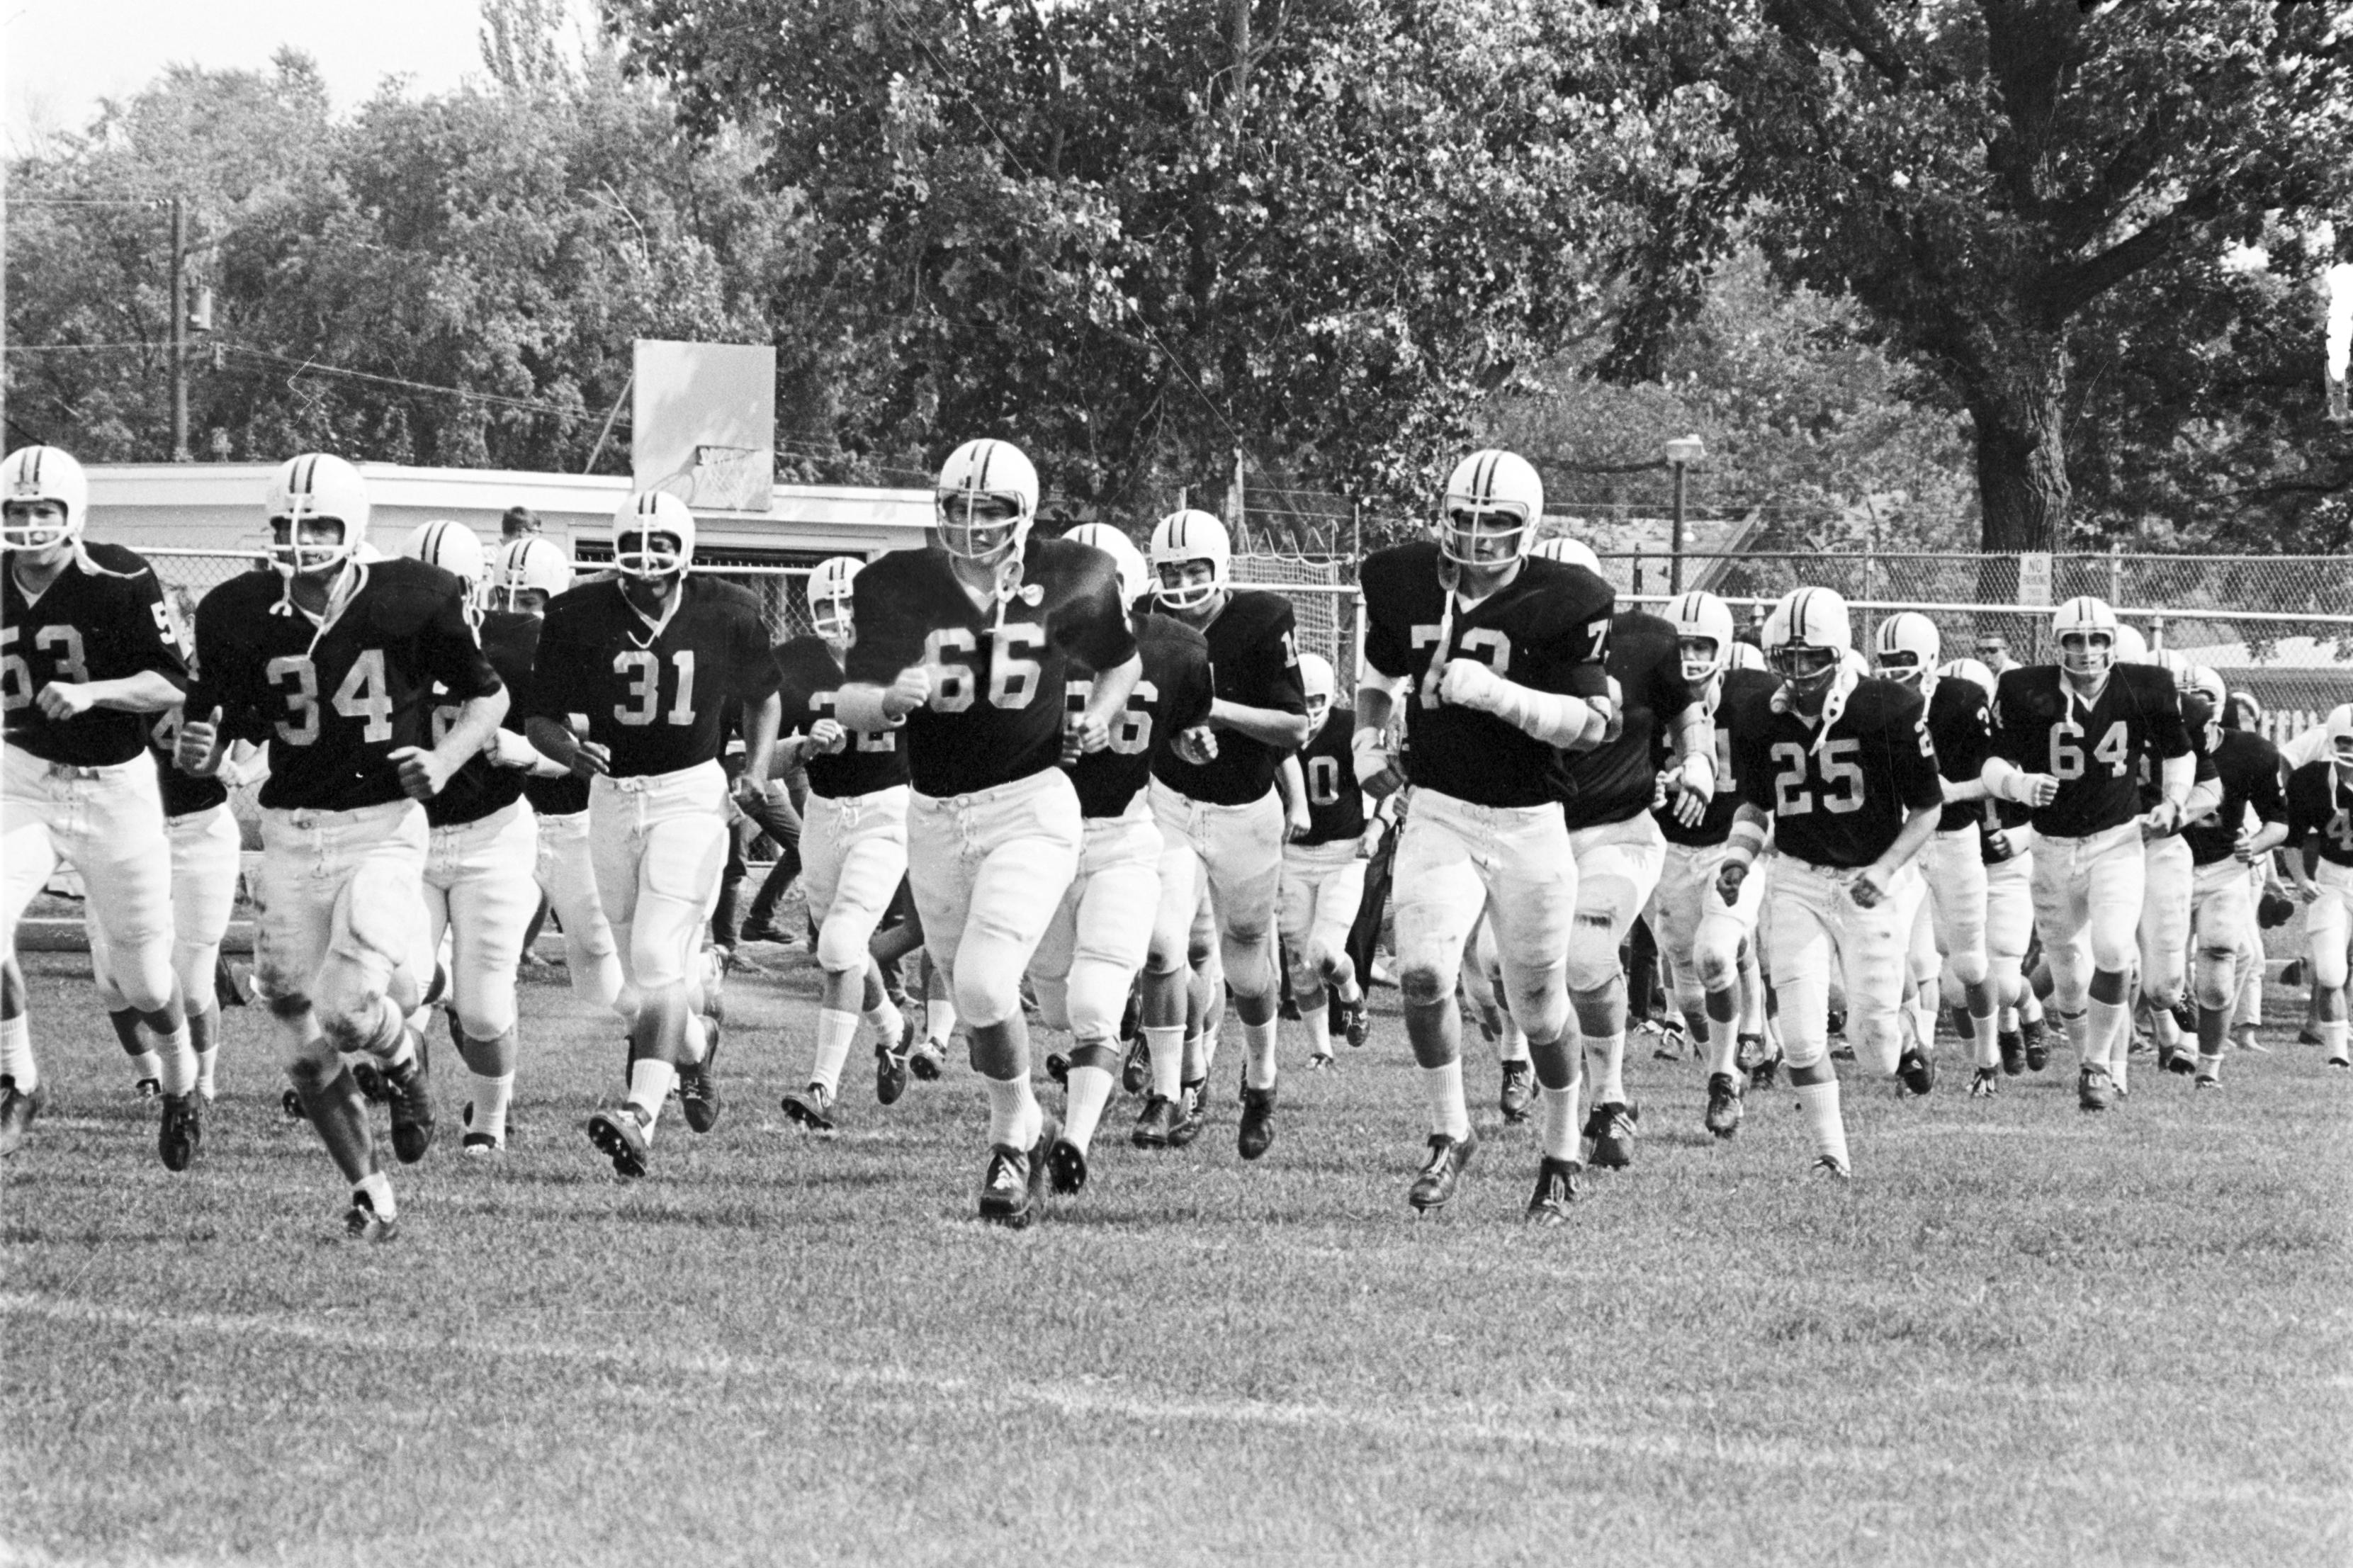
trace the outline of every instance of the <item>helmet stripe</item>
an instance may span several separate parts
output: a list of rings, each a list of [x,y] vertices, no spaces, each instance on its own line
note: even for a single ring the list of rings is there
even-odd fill
[[[991,440],[983,442],[980,447],[980,465],[973,488],[980,491],[986,491],[989,468],[995,455],[996,443]]]
[[[40,468],[47,448],[37,446],[32,449],[25,478],[36,488],[39,486]]]

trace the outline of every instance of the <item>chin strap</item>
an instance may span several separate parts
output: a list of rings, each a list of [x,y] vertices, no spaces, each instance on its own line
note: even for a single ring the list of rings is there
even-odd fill
[[[1842,715],[1849,698],[1857,685],[1857,679],[1841,665],[1832,676],[1818,719],[1810,720],[1795,707],[1793,689],[1787,679],[1777,689],[1770,701],[1771,710],[1777,713],[1794,713],[1802,720],[1820,725],[1809,752],[1819,752],[1828,738],[1830,730]]]

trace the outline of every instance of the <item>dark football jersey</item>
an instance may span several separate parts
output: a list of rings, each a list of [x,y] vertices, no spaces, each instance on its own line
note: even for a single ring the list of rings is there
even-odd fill
[[[1916,691],[1889,680],[1867,678],[1856,680],[1841,711],[1825,730],[1789,712],[1775,712],[1771,694],[1747,700],[1734,721],[1737,771],[1744,802],[1771,815],[1777,848],[1798,859],[1818,866],[1852,868],[1873,863],[1894,842],[1909,812],[1940,805],[1942,795],[1924,703]]]
[[[1768,699],[1778,679],[1765,669],[1728,669],[1722,674],[1715,714],[1717,784],[1705,816],[1696,826],[1685,827],[1675,816],[1671,801],[1655,811],[1666,841],[1695,847],[1710,847],[1726,843],[1739,806],[1736,751],[1731,726],[1733,718],[1753,699]]]
[[[1313,826],[1292,842],[1311,847],[1362,837],[1366,823],[1364,798],[1354,772],[1353,738],[1356,726],[1354,711],[1336,705],[1298,756]]]
[[[216,777],[196,777],[181,771],[174,760],[177,738],[185,718],[185,706],[173,708],[161,714],[143,716],[152,721],[148,729],[150,750],[157,766],[159,788],[165,817],[174,818],[209,809],[227,801],[227,789]]]
[[[2295,770],[2286,785],[2287,846],[2299,851],[2308,840],[2316,845],[2320,858],[2340,867],[2353,868],[2353,773],[2338,769],[2332,758],[2325,755]]]
[[[1135,645],[1111,558],[1087,545],[1031,536],[1026,544],[1018,584],[1004,600],[975,605],[944,549],[890,552],[863,569],[853,582],[856,635],[846,666],[849,681],[888,686],[913,665],[931,667],[934,686],[929,701],[908,716],[903,735],[913,788],[934,798],[964,795],[1023,779],[1059,765],[1065,721],[1065,689],[1073,663],[1096,671],[1113,669],[1135,656]]]
[[[1416,542],[1379,551],[1364,561],[1359,580],[1366,609],[1366,661],[1385,677],[1413,679],[1415,690],[1404,702],[1406,773],[1409,782],[1473,804],[1504,808],[1541,805],[1559,800],[1565,781],[1563,752],[1492,714],[1437,700],[1438,675],[1447,659],[1467,656],[1486,662],[1497,674],[1531,689],[1591,699],[1607,694],[1605,655],[1614,608],[1614,592],[1603,579],[1580,566],[1537,558],[1525,560],[1509,584],[1472,605],[1457,605],[1439,576],[1440,559],[1435,542]]]
[[[908,784],[909,774],[898,729],[851,732],[839,753],[812,753],[805,763],[809,789],[829,800],[861,795]],[[819,720],[835,717],[837,694],[845,679],[840,662],[826,641],[812,635],[792,639],[774,648],[782,709],[781,731],[786,734],[807,734]]]
[[[2204,866],[2232,858],[2239,834],[2244,829],[2247,811],[2252,807],[2262,824],[2284,822],[2286,807],[2280,783],[2280,753],[2272,742],[2251,731],[2220,730],[2211,757],[2222,792],[2220,805],[2182,829],[2196,865]]]
[[[623,777],[666,774],[716,761],[724,748],[731,703],[758,701],[776,689],[777,673],[758,602],[740,586],[689,573],[671,613],[659,622],[647,620],[627,600],[619,580],[595,582],[574,587],[551,601],[540,633],[528,713],[562,723],[569,714],[586,716],[590,740],[609,749],[609,773]]]
[[[2126,664],[2114,668],[2095,700],[2087,706],[2073,693],[2058,666],[2014,668],[1999,678],[1994,710],[1994,752],[2026,772],[2049,774],[2060,782],[2052,803],[2033,812],[2031,821],[2039,836],[2083,837],[2118,827],[2140,816],[2138,773],[2144,755],[2161,762],[2189,753],[2190,744],[2171,676],[2157,667]]]
[[[1978,781],[1991,750],[1991,704],[1985,692],[1975,681],[1956,678],[1936,678],[1926,702],[1927,721],[1941,778],[1957,784]],[[1975,826],[1979,816],[1976,800],[1947,804],[1939,819],[1938,832],[1953,831]]]
[[[572,816],[588,810],[590,784],[586,777],[569,773],[560,775],[542,776],[524,771],[522,791],[536,816]],[[539,616],[524,616],[529,625],[515,624],[510,633],[515,646],[525,650],[525,667],[535,675],[538,646],[543,622]],[[531,715],[528,700],[533,684],[527,679],[514,687],[508,719],[510,725],[523,725]]]
[[[1605,671],[1620,682],[1623,726],[1618,738],[1588,752],[1566,756],[1562,796],[1567,826],[1573,830],[1630,820],[1650,808],[1656,793],[1656,779],[1667,758],[1669,723],[1692,705],[1694,696],[1683,673],[1679,637],[1672,623],[1648,612],[1631,608],[1614,616],[1608,640]]]
[[[1978,831],[1980,859],[1986,865],[2000,864],[2016,858],[2025,847],[2016,830],[2030,826],[2031,810],[2020,803],[1989,797],[1969,803],[1976,814],[1972,820]],[[1998,831],[2004,835],[1998,841],[1995,836]]]
[[[1123,816],[1151,775],[1155,757],[1173,735],[1207,721],[1214,696],[1208,644],[1199,631],[1165,616],[1139,612],[1134,618],[1134,634],[1142,662],[1142,672],[1107,750],[1081,756],[1071,769],[1084,816],[1096,819]],[[1066,709],[1072,716],[1083,711],[1092,686],[1092,680],[1074,675],[1066,685]],[[1229,731],[1218,735],[1220,747],[1234,738]]]
[[[1305,702],[1294,639],[1294,613],[1289,601],[1277,593],[1236,588],[1216,617],[1200,629],[1207,643],[1219,700],[1303,716]],[[1217,755],[1206,764],[1194,764],[1178,756],[1167,742],[1173,731],[1165,731],[1152,760],[1152,774],[1190,799],[1218,805],[1243,805],[1261,800],[1271,789],[1286,750],[1271,746],[1229,728],[1219,730]]]
[[[437,827],[477,822],[501,811],[525,795],[526,771],[494,765],[486,750],[469,759],[447,783],[440,794],[426,804],[428,824]],[[534,665],[539,623],[537,616],[512,612],[491,612],[482,616],[478,633],[486,657],[512,694],[527,690]],[[461,709],[445,690],[435,690],[429,736],[437,745],[456,722]],[[512,700],[500,727],[519,736],[523,733],[526,715]]]
[[[5,742],[46,761],[79,767],[111,766],[132,761],[146,748],[153,715],[97,708],[61,722],[43,715],[35,700],[43,686],[120,679],[154,670],[185,689],[189,679],[186,663],[170,628],[158,580],[144,558],[117,545],[85,542],[37,600],[28,600],[12,570],[0,564],[0,709],[4,709]]]
[[[399,557],[351,567],[348,591],[321,624],[285,602],[283,583],[275,572],[248,572],[215,588],[198,605],[196,639],[198,675],[185,705],[192,715],[221,709],[226,734],[268,743],[270,773],[259,797],[264,807],[330,811],[355,809],[404,798],[392,751],[430,745],[429,719],[435,683],[459,700],[491,695],[502,684],[483,653],[468,606],[467,587],[452,574],[420,562]]]

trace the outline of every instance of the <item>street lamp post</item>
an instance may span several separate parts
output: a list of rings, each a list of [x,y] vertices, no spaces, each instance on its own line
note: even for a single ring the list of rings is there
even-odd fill
[[[1704,444],[1696,433],[1664,443],[1664,457],[1672,468],[1673,478],[1671,547],[1670,593],[1680,595],[1683,587],[1683,560],[1687,468],[1701,461],[1704,455]]]

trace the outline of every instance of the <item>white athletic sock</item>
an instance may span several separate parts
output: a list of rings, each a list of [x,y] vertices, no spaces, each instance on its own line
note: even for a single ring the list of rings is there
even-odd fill
[[[1036,1143],[1042,1121],[1042,1112],[1034,1097],[1029,1080],[1026,1077],[1010,1080],[984,1078],[982,1082],[989,1102],[990,1114],[988,1137],[992,1145],[1001,1145],[1027,1151]]]
[[[2130,1044],[2132,1022],[2129,1005],[2123,1003],[2105,1003],[2093,998],[2087,1006],[2084,1059],[2087,1064],[2103,1066],[2116,1081],[2122,1082],[2124,1063]]]
[[[2206,1055],[2201,1052],[2198,1058],[2198,1077],[2219,1080],[2221,1065],[2222,1058],[2220,1055]]]
[[[2000,1032],[2018,1032],[2022,1021],[2022,1010],[2017,1006],[2004,1005],[1999,1009],[1996,1016]]]
[[[1525,1062],[1530,1060],[1528,1041],[1525,1033],[1505,1010],[1498,1048],[1498,1062]]]
[[[647,1136],[650,1140],[662,1108],[675,1081],[676,1070],[673,1064],[655,1058],[640,1057],[631,1066],[628,1102],[630,1108],[638,1112]]]
[[[2000,1061],[1999,1029],[1999,1012],[1981,1015],[1972,1013],[1968,1015],[1973,1041],[1975,1066],[1989,1068],[1998,1066]]]
[[[1626,1036],[1620,1031],[1607,1037],[1588,1036],[1583,1039],[1587,1079],[1592,1083],[1594,1102],[1598,1105],[1628,1102],[1623,1082],[1623,1068]]]
[[[1083,1066],[1074,1063],[1069,1068],[1063,1135],[1083,1151],[1091,1147],[1092,1139],[1113,1092],[1114,1079],[1111,1070],[1096,1066]]]
[[[159,1079],[163,1092],[168,1095],[184,1096],[194,1091],[196,1086],[199,1068],[189,1030],[184,1019],[177,1030],[167,1036],[156,1035],[160,1068]]]
[[[39,1075],[29,1036],[29,1015],[21,1015],[0,1021],[0,1076],[13,1079],[19,1092],[30,1094],[39,1084]]]
[[[1181,1092],[1183,1058],[1183,1030],[1181,1026],[1146,1026],[1143,1032],[1151,1063],[1153,1093],[1174,1102]]]
[[[818,1011],[816,1056],[809,1081],[822,1086],[828,1097],[836,1096],[847,1056],[860,1026],[860,1017],[854,1013],[827,1008]]]
[[[2330,1061],[2343,1061],[2353,1056],[2353,1052],[2348,1052],[2348,1036],[2353,1034],[2353,1026],[2346,1020],[2320,1022],[2318,1028],[2327,1058]],[[20,1019],[14,1021],[20,1028],[24,1020]]]
[[[1938,1010],[1933,1002],[1915,1000],[1909,1008],[1913,1024],[1914,1041],[1924,1053],[1932,1054],[1938,1026]],[[1899,1056],[1903,1047],[1899,1042]]]
[[[1187,1084],[1205,1080],[1208,1069],[1208,1058],[1204,1048],[1204,1037],[1198,1035],[1187,1035],[1183,1037],[1180,1058],[1182,1081]]]
[[[925,1034],[928,1040],[944,1050],[954,1031],[957,1015],[953,1000],[947,997],[937,997],[927,1000]]]
[[[894,1052],[898,1050],[904,1029],[903,1016],[886,995],[876,1007],[862,1013],[863,1021],[873,1028],[881,1043]]]
[[[503,1143],[506,1136],[506,1121],[513,1089],[514,1074],[510,1071],[496,1078],[477,1074],[472,1077],[471,1121],[467,1131],[488,1134]]]
[[[1419,1074],[1431,1115],[1431,1131],[1459,1140],[1468,1139],[1471,1130],[1464,1093],[1460,1058],[1436,1068],[1421,1068]]]
[[[1738,1055],[1740,1040],[1736,1023],[1719,1022],[1711,1016],[1706,1021],[1709,1071],[1711,1075],[1721,1074],[1736,1077],[1738,1070]]]
[[[709,1043],[708,1026],[703,1016],[700,1014],[690,1012],[686,1017],[683,1033],[683,1050],[691,1064],[700,1064],[708,1054]]]
[[[396,1217],[396,1204],[388,1174],[380,1171],[371,1173],[354,1184],[354,1193],[366,1193],[377,1218],[387,1220]]]
[[[1271,1016],[1264,1024],[1243,1023],[1245,1045],[1245,1082],[1251,1089],[1265,1089],[1274,1086],[1278,1070],[1276,1056],[1278,1022]]]
[[[1823,1083],[1796,1086],[1796,1091],[1818,1154],[1834,1156],[1843,1167],[1851,1164],[1840,1103],[1840,1088],[1834,1077]]]
[[[133,1075],[134,1085],[152,1079],[160,1082],[162,1075],[162,1063],[158,1053],[152,1049],[128,1056]]]
[[[1312,1057],[1329,1057],[1333,1054],[1329,1010],[1324,1002],[1320,998],[1313,1007],[1303,1003],[1300,1007],[1302,1021],[1309,1040]]]
[[[2044,1019],[2045,1012],[2041,1001],[2029,987],[2023,994],[2015,1009],[2016,1017],[2021,1022],[2036,1022]]]
[[[1539,1085],[1537,1099],[1539,1134],[1545,1157],[1569,1162],[1580,1162],[1581,1100],[1583,1082],[1581,1079],[1566,1089],[1557,1090]]]

